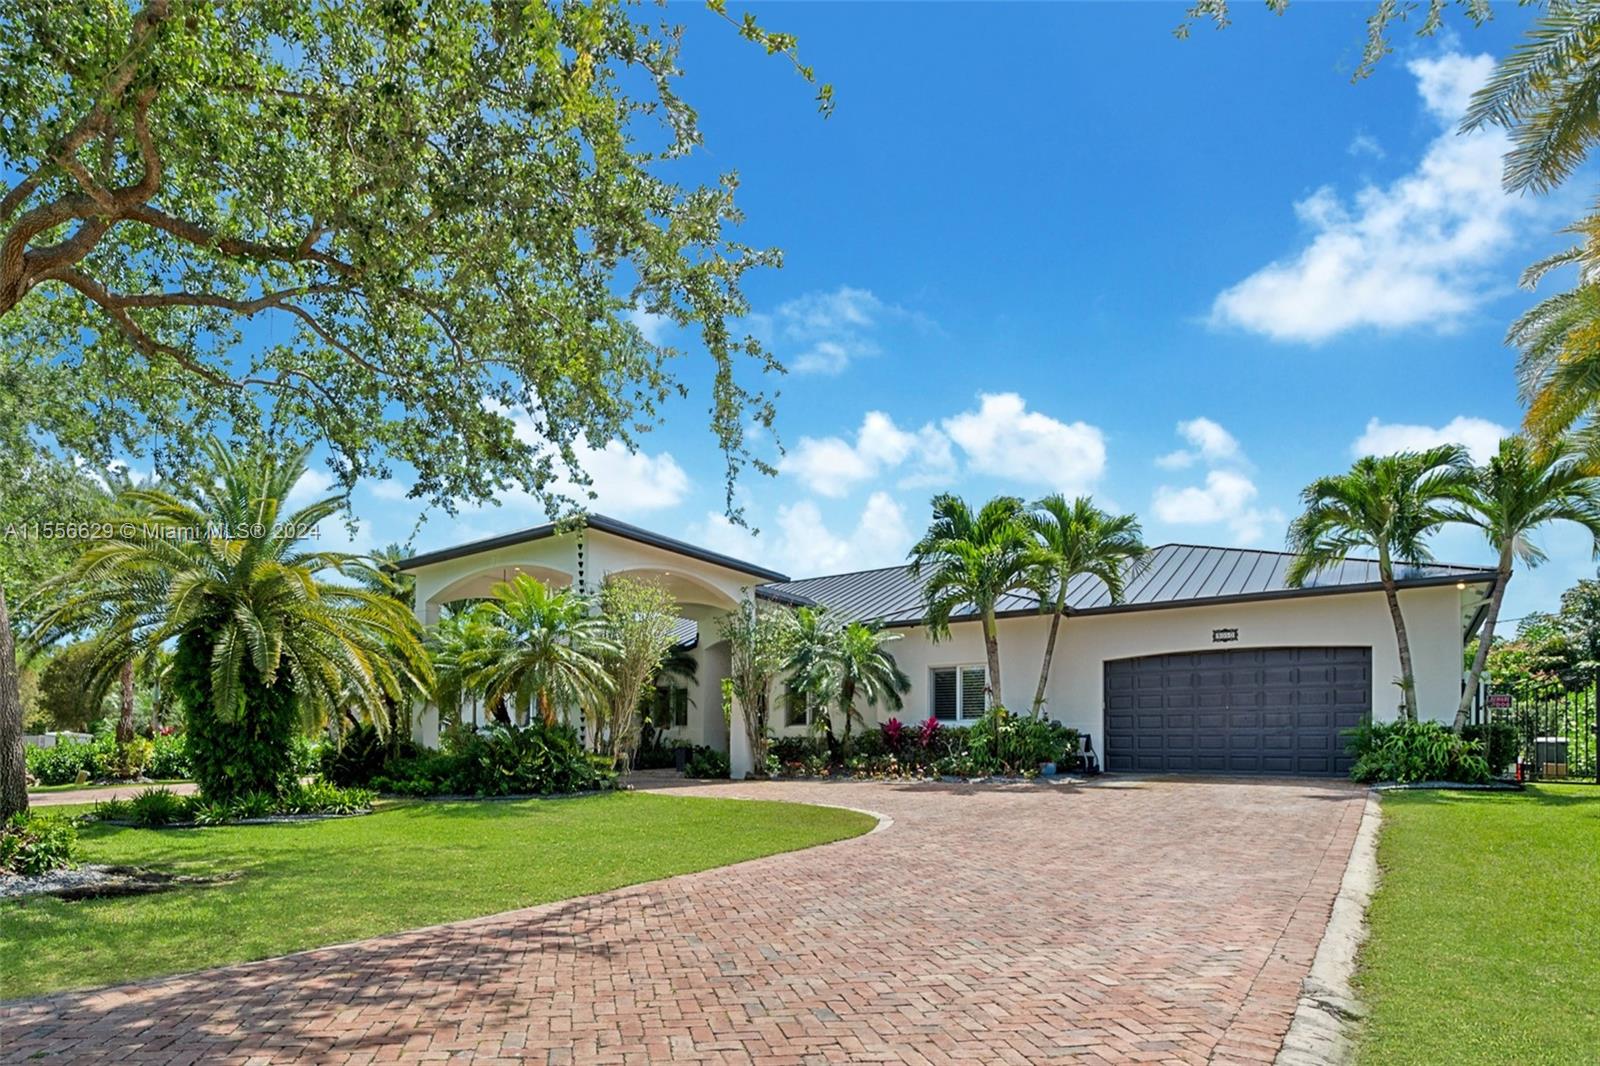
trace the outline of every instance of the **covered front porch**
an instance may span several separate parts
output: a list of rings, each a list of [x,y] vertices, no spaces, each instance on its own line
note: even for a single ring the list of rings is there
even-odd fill
[[[496,584],[526,575],[552,588],[595,595],[607,578],[624,576],[651,582],[668,591],[677,605],[679,645],[655,681],[657,692],[647,696],[647,707],[665,745],[705,746],[727,754],[733,778],[741,778],[753,768],[749,746],[738,701],[725,717],[722,689],[730,668],[730,649],[722,634],[723,619],[753,600],[756,585],[786,579],[784,575],[594,514],[574,526],[548,525],[413,557],[396,567],[415,578],[415,612],[423,626],[434,626],[448,608],[488,597]],[[413,739],[427,747],[439,746],[441,726],[439,709],[430,703],[413,714]],[[461,709],[462,725],[488,725],[489,713],[477,699],[467,699]],[[565,708],[562,714],[582,733],[587,725],[579,708]],[[525,722],[527,708],[515,711]]]

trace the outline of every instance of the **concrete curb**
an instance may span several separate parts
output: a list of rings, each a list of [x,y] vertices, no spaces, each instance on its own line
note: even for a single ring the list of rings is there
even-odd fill
[[[1327,927],[1303,986],[1297,1008],[1274,1066],[1342,1066],[1353,1061],[1356,1031],[1365,1012],[1351,988],[1357,953],[1367,934],[1365,913],[1377,883],[1377,836],[1382,813],[1377,795],[1369,793],[1361,822]]]

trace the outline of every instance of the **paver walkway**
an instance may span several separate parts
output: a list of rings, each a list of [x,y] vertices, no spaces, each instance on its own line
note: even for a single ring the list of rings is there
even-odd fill
[[[893,825],[851,841],[512,913],[256,963],[88,993],[62,994],[0,1007],[5,1061],[92,1063],[653,1062],[771,1063],[1271,1062],[1328,916],[1362,812],[1364,792],[1341,783],[1185,781],[1147,778],[1076,787],[784,783],[696,786],[688,792],[825,802],[882,812]]]

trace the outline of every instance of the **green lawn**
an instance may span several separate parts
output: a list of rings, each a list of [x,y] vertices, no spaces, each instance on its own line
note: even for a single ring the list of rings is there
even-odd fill
[[[82,840],[85,861],[138,864],[189,874],[240,871],[243,877],[232,884],[129,898],[68,903],[52,900],[0,903],[0,997],[17,998],[59,989],[89,987],[253,959],[577,896],[856,836],[872,828],[871,817],[846,810],[769,802],[617,793],[559,800],[398,804],[368,816],[303,824],[168,830],[86,826]]]
[[[1372,1012],[1363,1029],[1360,1062],[1374,1066],[1600,1062],[1600,787],[1535,785],[1525,793],[1393,792],[1384,796],[1379,856],[1383,879],[1370,911],[1371,937],[1362,954],[1357,986]]]

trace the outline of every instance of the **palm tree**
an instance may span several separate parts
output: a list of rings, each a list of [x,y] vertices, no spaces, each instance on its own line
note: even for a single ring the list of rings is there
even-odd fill
[[[802,606],[775,615],[785,632],[783,670],[787,677],[787,690],[802,696],[811,709],[813,730],[823,734],[830,753],[835,750],[837,742],[832,723],[831,707],[838,695],[838,675],[834,667],[840,639],[841,629],[823,607]]]
[[[489,642],[487,635],[492,623],[481,601],[464,605],[446,606],[440,617],[428,630],[425,644],[434,672],[433,702],[439,711],[441,722],[460,723],[463,701],[476,696],[471,683],[475,657]],[[502,724],[512,724],[503,703],[497,703],[487,709],[488,715]]]
[[[481,644],[468,653],[469,683],[482,692],[490,707],[508,699],[518,706],[535,706],[545,726],[554,726],[558,707],[588,706],[610,683],[601,659],[615,650],[606,634],[604,621],[591,613],[589,602],[568,590],[556,591],[525,574],[492,586],[490,599],[483,604],[485,628],[478,634]]]
[[[1532,569],[1547,558],[1530,538],[1536,529],[1551,522],[1570,521],[1582,526],[1591,534],[1595,554],[1600,557],[1600,480],[1595,466],[1571,440],[1561,439],[1545,449],[1535,449],[1525,437],[1516,434],[1502,440],[1497,451],[1458,494],[1461,506],[1451,517],[1479,528],[1498,555],[1495,580],[1466,687],[1456,713],[1454,728],[1459,733],[1465,726],[1487,658],[1503,598],[1517,558]]]
[[[948,636],[951,617],[959,613],[975,613],[979,616],[985,645],[990,706],[1003,706],[996,606],[1002,595],[1024,590],[1038,591],[1043,583],[1042,565],[1044,558],[1025,523],[1022,500],[1006,495],[989,500],[975,515],[963,500],[952,494],[941,494],[932,500],[933,519],[926,533],[910,552],[912,576],[923,580],[929,632],[935,640]]]
[[[1290,586],[1301,587],[1318,570],[1344,561],[1353,549],[1376,551],[1379,575],[1396,633],[1406,720],[1418,720],[1416,687],[1407,632],[1396,589],[1395,565],[1415,564],[1432,560],[1425,539],[1452,516],[1448,506],[1472,477],[1464,447],[1444,444],[1423,451],[1358,459],[1347,473],[1320,478],[1306,487],[1301,494],[1304,511],[1289,527],[1288,544],[1295,556],[1285,576]]]
[[[903,707],[903,695],[911,689],[910,681],[884,646],[901,637],[884,631],[879,623],[853,622],[838,630],[829,657],[834,689],[844,718],[844,737],[850,738],[853,720],[862,720],[855,703],[863,697],[869,707],[884,703],[895,712]]]
[[[1060,622],[1064,616],[1069,583],[1080,574],[1098,578],[1108,590],[1112,604],[1121,603],[1125,583],[1146,551],[1136,515],[1114,516],[1096,507],[1090,497],[1078,497],[1069,503],[1061,494],[1048,495],[1035,503],[1025,521],[1043,546],[1054,587],[1054,599],[1047,604],[1053,613],[1032,710],[1037,718],[1043,707]]]
[[[432,679],[413,616],[392,598],[374,594],[357,583],[364,568],[357,556],[303,548],[304,537],[344,504],[335,496],[285,514],[284,501],[306,468],[307,448],[290,452],[230,448],[214,437],[204,445],[209,474],[180,489],[132,488],[119,496],[131,519],[115,526],[119,535],[92,543],[65,574],[45,584],[40,594],[48,605],[30,639],[43,647],[78,631],[93,633],[95,675],[106,680],[125,663],[175,643],[171,685],[186,714],[189,745],[202,791],[216,800],[284,786],[291,774],[291,737],[306,716],[353,700],[376,715],[387,700],[401,698],[404,672]]]
[[[1600,212],[1570,228],[1582,238],[1578,244],[1532,265],[1523,273],[1522,284],[1531,290],[1550,272],[1565,265],[1578,267],[1578,283],[1574,289],[1547,297],[1517,318],[1508,331],[1507,342],[1519,349],[1518,377],[1523,398],[1528,404],[1525,425],[1542,443],[1560,436],[1581,419],[1592,416],[1600,406]]]

